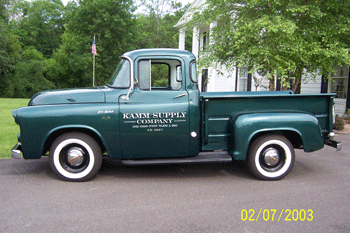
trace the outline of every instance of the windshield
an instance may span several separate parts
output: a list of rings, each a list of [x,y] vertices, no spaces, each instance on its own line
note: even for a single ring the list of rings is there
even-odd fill
[[[107,85],[115,88],[129,88],[130,86],[130,64],[128,60],[126,59],[122,59],[119,63],[114,73],[112,74],[110,82]]]

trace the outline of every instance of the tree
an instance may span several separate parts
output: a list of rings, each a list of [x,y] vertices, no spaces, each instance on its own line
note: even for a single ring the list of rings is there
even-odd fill
[[[61,36],[64,31],[64,24],[63,11],[64,7],[61,0],[37,0],[29,2],[29,1],[20,0],[12,6],[10,11],[12,16],[10,22],[11,32],[19,36],[21,43],[25,46],[33,46],[47,58],[51,56],[54,51],[58,48],[61,43]]]
[[[22,53],[21,57],[21,61],[17,63],[16,69],[15,71],[13,80],[16,81],[11,83],[11,86],[14,91],[11,97],[19,98],[17,97],[25,98],[29,98],[36,93],[44,90],[51,89],[55,88],[55,85],[44,77],[44,74],[46,70],[46,65],[44,56],[42,53],[32,46],[33,47],[27,47]]]
[[[48,60],[48,70],[47,74],[49,79],[59,88],[66,88],[81,87],[92,86],[92,65],[91,48],[88,50],[89,42],[86,41],[87,45],[81,42],[82,37],[73,33],[68,30],[66,30],[62,37],[63,42],[61,46],[58,51],[54,53],[53,58]]]
[[[17,62],[20,60],[21,46],[17,36],[11,33],[9,30],[7,23],[9,17],[7,9],[9,2],[7,0],[1,1],[0,8],[0,97],[10,97],[13,93],[13,87],[12,83],[16,83],[13,79],[14,70],[15,70]]]
[[[0,0],[0,20],[7,20],[7,14],[6,7],[8,4],[8,0]]]
[[[68,87],[91,86],[92,82],[92,61],[91,46],[94,35],[96,36],[97,53],[96,60],[96,77],[95,84],[105,84],[109,78],[118,62],[120,55],[127,51],[134,49],[135,34],[135,20],[133,15],[134,7],[131,0],[105,0],[101,1],[97,0],[81,0],[77,6],[72,3],[68,7],[70,8],[67,16],[66,31],[62,37],[63,42],[60,48],[54,55],[54,61],[50,60],[50,66],[49,73],[50,79],[57,83],[58,87]]]
[[[61,0],[38,0],[30,2],[21,0],[15,1],[9,1],[5,0],[4,8],[0,8],[1,17],[0,22],[1,45],[0,46],[0,96],[5,97],[30,97],[37,92],[47,89],[51,89],[55,87],[52,82],[46,79],[47,64],[47,59],[58,47],[60,43],[60,36],[63,31],[63,22],[62,13],[63,5]]]
[[[12,97],[14,93],[14,88],[18,84],[14,78],[14,74],[17,67],[18,62],[20,62],[21,58],[22,49],[21,45],[17,36],[11,33],[6,34],[6,35],[0,36],[0,38],[4,39],[1,45],[4,45],[4,53],[0,52],[2,54],[4,54],[3,58],[0,54],[0,96],[3,97]],[[1,31],[0,34],[1,35]]]
[[[183,7],[180,2],[173,1],[169,0],[143,0],[140,6],[141,9],[144,9],[142,13],[137,16],[137,25],[138,39],[136,43],[137,48],[178,48],[178,43],[179,31],[174,26],[188,8],[189,4]],[[187,41],[191,41],[190,39]]]
[[[214,41],[202,55],[202,63],[208,66],[216,63],[230,67],[248,67],[251,72],[257,72],[266,76],[270,81],[269,89],[274,90],[275,77],[279,78],[284,88],[288,87],[290,78],[295,78],[295,82],[292,88],[294,92],[299,83],[316,76],[305,75],[305,73],[318,74],[327,74],[332,71],[336,65],[346,65],[350,64],[349,47],[350,30],[348,26],[350,22],[350,15],[348,11],[350,2],[345,0],[244,0],[208,0],[207,5],[194,14],[193,21],[195,25],[217,21],[218,26],[210,33]]]
[[[144,9],[142,13],[138,15],[136,20],[137,24],[137,30],[138,34],[136,44],[137,48],[177,48],[178,46],[179,31],[174,26],[184,13],[189,6],[182,7],[181,3],[169,0],[143,0],[140,8]],[[169,81],[167,80],[168,74],[168,67],[161,64],[152,66],[152,73],[157,78],[152,85],[155,87],[163,87],[167,85]],[[191,39],[187,40],[191,42]]]
[[[8,68],[9,67],[8,62],[9,64],[8,58],[9,60],[7,53],[8,41],[7,39],[8,35],[8,31],[6,23],[7,14],[6,13],[6,5],[7,1],[1,0],[0,3],[1,3],[0,6],[0,73],[1,77],[3,76],[5,72]]]

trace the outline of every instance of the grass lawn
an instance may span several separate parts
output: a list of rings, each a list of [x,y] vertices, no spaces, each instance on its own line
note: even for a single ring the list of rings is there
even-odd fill
[[[7,158],[11,158],[11,150],[13,146],[17,143],[17,136],[20,131],[19,126],[15,124],[14,119],[12,116],[12,110],[20,107],[27,106],[29,99],[12,99],[0,98],[0,159]]]

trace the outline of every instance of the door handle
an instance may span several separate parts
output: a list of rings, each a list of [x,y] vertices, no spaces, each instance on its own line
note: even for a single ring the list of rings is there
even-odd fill
[[[180,95],[174,97],[173,99],[174,99],[186,96],[187,94],[185,92],[184,94],[180,94]]]

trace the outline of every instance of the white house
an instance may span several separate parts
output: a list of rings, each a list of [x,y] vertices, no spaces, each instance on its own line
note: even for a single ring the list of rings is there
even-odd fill
[[[218,91],[222,92],[253,91],[268,91],[268,80],[256,74],[250,74],[244,70],[231,69],[230,71],[223,67],[207,67],[207,69],[202,69],[199,73],[199,86],[201,91],[206,92],[214,92]],[[350,88],[349,67],[336,67],[336,74],[331,74],[333,81],[329,81],[325,79],[319,74],[314,81],[310,81],[306,83],[301,83],[297,88],[296,93],[338,93],[335,99],[336,105],[336,114],[343,116],[347,108],[350,108],[350,95],[349,97]],[[200,50],[202,50],[209,43],[215,43],[210,40],[210,32],[212,28],[217,26],[216,22],[213,22],[209,25],[204,25],[199,28],[195,27],[191,32],[186,27],[187,22],[191,19],[191,9],[198,7],[205,3],[205,0],[194,0],[189,9],[184,14],[175,26],[180,31],[179,42],[179,49],[183,49],[192,50],[192,53],[198,58]],[[185,33],[193,33],[192,48],[185,48]],[[281,85],[276,80],[276,89],[279,90]],[[217,73],[219,69],[221,74]]]

